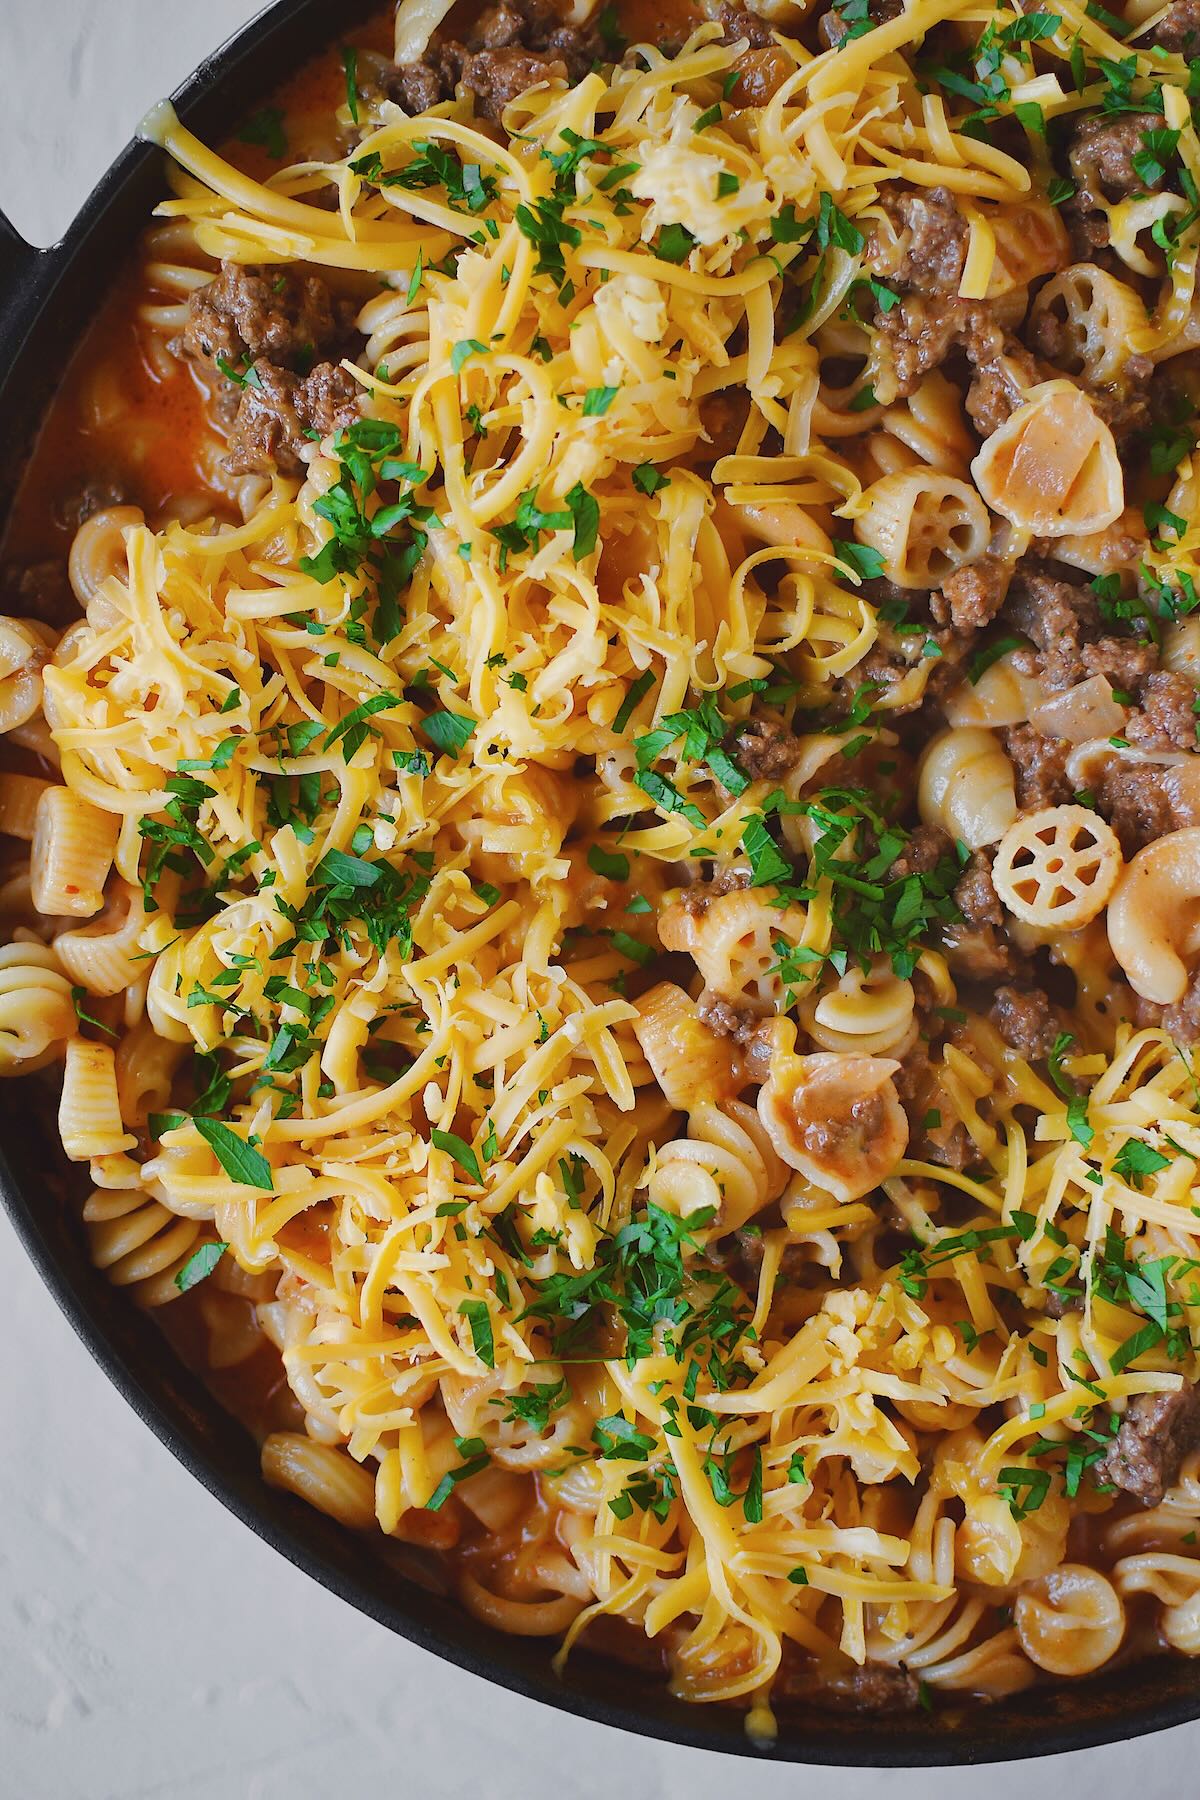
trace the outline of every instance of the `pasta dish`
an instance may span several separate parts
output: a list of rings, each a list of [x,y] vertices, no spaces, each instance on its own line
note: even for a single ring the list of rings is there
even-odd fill
[[[51,1090],[91,1252],[261,1438],[264,1476],[356,1530],[417,1547],[479,1621],[649,1670],[684,1699],[737,1704],[761,1738],[793,1695],[873,1709],[994,1698],[1162,1649],[1200,1653],[1200,294],[1200,8],[1196,1],[778,0],[661,12],[406,0],[298,75],[218,149],[159,106],[143,130],[164,152],[164,198],[66,375],[10,510],[0,628],[0,1070]]]

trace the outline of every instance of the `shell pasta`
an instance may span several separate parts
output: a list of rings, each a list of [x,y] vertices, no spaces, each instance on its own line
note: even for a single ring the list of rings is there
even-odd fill
[[[1196,0],[1150,14],[891,0],[643,14],[498,4],[475,18],[406,0],[293,83],[227,147],[202,144],[164,103],[143,126],[167,156],[157,216],[65,381],[11,510],[0,625],[0,1072],[49,1089],[94,1264],[174,1334],[261,1438],[264,1476],[339,1522],[440,1557],[472,1617],[510,1632],[642,1658],[649,1640],[675,1695],[736,1706],[768,1737],[798,1694],[872,1709],[1000,1697],[1151,1647],[1200,1654],[1200,768],[1198,184]]]

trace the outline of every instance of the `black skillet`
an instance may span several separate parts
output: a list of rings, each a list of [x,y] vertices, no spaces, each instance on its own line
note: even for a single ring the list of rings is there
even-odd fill
[[[351,1534],[297,1499],[263,1484],[255,1444],[168,1347],[157,1326],[90,1266],[49,1109],[33,1102],[29,1083],[9,1083],[0,1092],[0,1198],[48,1287],[93,1356],[142,1419],[201,1483],[265,1541],[346,1601],[407,1639],[487,1680],[564,1710],[645,1736],[716,1751],[798,1762],[893,1767],[970,1764],[1067,1751],[1135,1736],[1200,1718],[1200,1663],[1165,1657],[989,1706],[938,1699],[933,1711],[900,1716],[856,1714],[815,1704],[781,1712],[778,1742],[769,1750],[752,1746],[737,1711],[678,1703],[642,1672],[577,1653],[561,1680],[550,1668],[551,1644],[503,1635],[474,1621],[442,1593],[430,1570],[404,1564],[380,1538]],[[71,350],[165,189],[162,152],[134,142],[118,158],[87,201],[60,246],[41,253],[24,244],[0,212],[0,522],[11,503],[23,461]],[[222,140],[282,80],[369,9],[340,0],[280,0],[204,64],[174,97],[181,119],[207,141]]]

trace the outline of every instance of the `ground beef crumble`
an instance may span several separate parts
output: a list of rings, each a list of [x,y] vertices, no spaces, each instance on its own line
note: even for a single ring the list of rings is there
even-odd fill
[[[306,373],[318,359],[319,354],[349,334],[353,309],[336,306],[325,283],[316,277],[289,270],[271,270],[225,262],[213,281],[193,294],[183,338],[183,351],[196,359],[215,364],[218,357],[236,370],[261,358],[296,373]]]
[[[294,476],[306,466],[301,453],[312,439],[353,423],[360,411],[358,383],[338,363],[320,358],[352,348],[353,305],[336,301],[320,278],[291,271],[274,272],[226,262],[213,281],[190,297],[188,322],[176,349],[205,367],[217,383],[215,412],[228,428],[229,442],[228,466],[233,473],[280,471]]]
[[[931,616],[939,625],[949,625],[960,631],[975,631],[983,628],[996,616],[1004,602],[1011,577],[1011,566],[1000,557],[987,553],[975,562],[956,571],[945,580],[940,591],[932,596],[930,604]]]
[[[1146,676],[1140,685],[1138,709],[1131,714],[1123,732],[1130,743],[1143,750],[1196,750],[1198,719],[1196,708],[1198,690],[1195,683],[1186,675],[1157,669]]]
[[[1152,41],[1162,49],[1192,57],[1200,55],[1200,0],[1174,0],[1151,33]]]
[[[939,187],[931,189],[885,188],[879,203],[891,225],[897,242],[885,252],[881,240],[874,239],[868,257],[879,274],[912,291],[933,296],[957,295],[963,272],[970,229],[950,189]]]
[[[931,872],[943,859],[954,856],[954,845],[949,835],[939,826],[921,824],[914,829],[907,843],[887,872],[887,880],[891,882]]]
[[[1183,1456],[1200,1445],[1200,1390],[1187,1384],[1179,1391],[1136,1395],[1129,1400],[1114,1441],[1092,1469],[1096,1483],[1114,1486],[1149,1505],[1157,1504],[1177,1478]]]
[[[985,850],[972,853],[954,890],[954,900],[962,916],[961,922],[950,923],[942,927],[942,947],[952,969],[964,979],[985,982],[1016,974],[1017,964],[1012,947],[1003,932],[1006,916],[992,881],[990,857]]]
[[[753,780],[784,778],[795,769],[805,754],[804,744],[780,721],[752,715],[737,726],[728,741],[728,749],[742,770]]]
[[[259,380],[243,393],[229,441],[228,466],[233,473],[268,472],[275,466],[284,474],[300,474],[306,466],[300,452],[316,438],[350,425],[359,417],[359,387],[350,374],[339,367],[323,363],[302,379],[266,363],[255,365]]]
[[[959,1170],[966,1168],[977,1157],[974,1145],[962,1121],[954,1117],[942,1093],[928,1042],[919,1037],[901,1059],[901,1066],[892,1079],[909,1121],[910,1133],[908,1153],[912,1158]]]
[[[1164,780],[1162,768],[1152,763],[1135,762],[1114,756],[1094,778],[1092,788],[1097,808],[1115,829],[1127,859],[1148,843],[1169,832],[1200,823],[1193,811]]]
[[[718,869],[711,880],[693,880],[683,888],[679,902],[687,912],[696,917],[702,917],[712,902],[728,893],[745,889],[750,885],[750,873],[748,869],[725,866]]]
[[[597,30],[566,25],[552,9],[531,0],[513,6],[503,1],[482,11],[465,44],[436,34],[418,61],[397,66],[383,76],[384,91],[413,115],[454,97],[459,83],[474,93],[477,112],[495,123],[509,104],[533,85],[555,78],[576,84],[606,53]]]
[[[871,1142],[882,1130],[886,1121],[887,1102],[883,1094],[876,1092],[857,1097],[836,1118],[808,1119],[799,1125],[799,1135],[806,1151],[815,1159],[828,1158],[835,1161],[847,1144],[862,1146]]]
[[[1066,771],[1066,765],[1071,746],[1065,740],[1045,735],[1028,723],[1005,729],[1001,734],[1005,749],[1013,765],[1018,806],[1023,810],[1034,810],[1069,802],[1073,794],[1072,785]]]
[[[1004,618],[1031,640],[1040,653],[1040,673],[1045,686],[1053,690],[1068,689],[1096,674],[1103,674],[1124,691],[1133,687],[1158,666],[1158,650],[1153,644],[1106,634],[1096,594],[1091,587],[1061,578],[1029,558],[1023,558],[1016,568],[1004,609]]]
[[[1117,202],[1134,193],[1153,191],[1162,186],[1162,177],[1147,185],[1133,166],[1133,157],[1143,148],[1142,135],[1162,124],[1159,115],[1128,113],[1115,116],[1095,116],[1083,119],[1075,128],[1068,152],[1068,162],[1077,190],[1062,208],[1077,259],[1105,262],[1109,231],[1105,201]]]
[[[756,1033],[764,1018],[763,1011],[746,1004],[739,1004],[721,995],[705,991],[698,1004],[698,1016],[709,1029],[742,1045],[748,1042]]]
[[[1030,1061],[1040,1061],[1049,1055],[1063,1027],[1059,1016],[1046,994],[1039,988],[1023,988],[1005,984],[997,990],[989,1015],[1004,1041],[1020,1055]]]

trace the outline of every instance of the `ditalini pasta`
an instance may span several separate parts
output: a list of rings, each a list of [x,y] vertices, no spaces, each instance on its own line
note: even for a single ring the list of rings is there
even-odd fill
[[[66,380],[10,513],[0,625],[0,1071],[51,1085],[93,1261],[187,1347],[262,1439],[264,1475],[353,1530],[401,1539],[443,1559],[470,1614],[501,1629],[643,1658],[648,1641],[676,1695],[739,1705],[760,1737],[799,1692],[870,1707],[1000,1696],[1160,1645],[1200,1651],[1200,830],[1197,415],[1200,9],[883,0],[554,16],[533,0],[460,21],[438,0],[409,0],[288,86],[218,152],[161,106],[147,119],[170,190]]]

